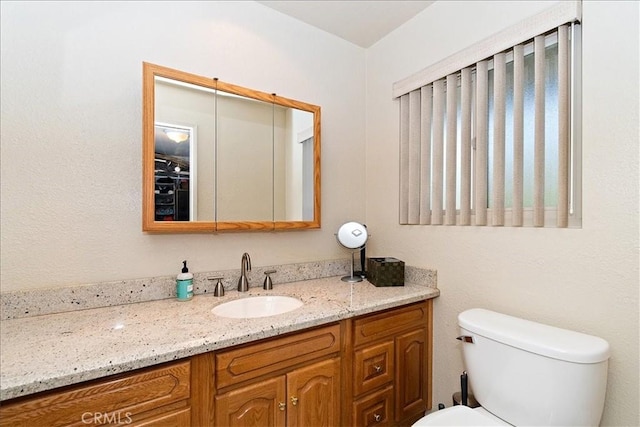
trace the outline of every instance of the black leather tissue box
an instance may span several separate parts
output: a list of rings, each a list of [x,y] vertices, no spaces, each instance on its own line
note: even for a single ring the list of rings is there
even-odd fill
[[[367,259],[367,271],[366,276],[368,281],[377,287],[404,286],[404,262],[395,258],[389,257],[373,257]]]

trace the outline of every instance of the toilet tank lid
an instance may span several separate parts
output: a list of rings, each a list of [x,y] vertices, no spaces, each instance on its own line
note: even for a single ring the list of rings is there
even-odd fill
[[[565,361],[579,363],[597,363],[608,359],[610,355],[610,348],[608,342],[601,338],[582,333],[551,326],[479,308],[475,308],[460,313],[458,317],[459,326],[478,335],[518,348],[537,354]]]

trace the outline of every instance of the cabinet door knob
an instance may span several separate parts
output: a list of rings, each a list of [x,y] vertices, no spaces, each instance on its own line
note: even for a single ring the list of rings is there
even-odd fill
[[[292,395],[291,400],[292,405],[296,406],[298,402],[298,398],[293,396]]]
[[[380,414],[374,414],[374,418],[375,422],[380,422],[380,421],[382,418]]]
[[[382,367],[379,365],[374,365],[374,369],[376,373],[378,373],[382,371]]]
[[[281,402],[277,405],[279,406],[279,410],[281,411],[285,411],[286,407],[286,403],[282,402]]]

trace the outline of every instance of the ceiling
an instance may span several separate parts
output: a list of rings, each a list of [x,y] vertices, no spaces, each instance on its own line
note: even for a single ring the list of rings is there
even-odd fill
[[[351,42],[364,48],[368,48],[382,38],[409,20],[434,2],[433,0],[393,1],[376,1],[354,0],[346,1],[330,0],[326,1],[306,0],[291,0],[289,1],[258,1],[259,3]]]

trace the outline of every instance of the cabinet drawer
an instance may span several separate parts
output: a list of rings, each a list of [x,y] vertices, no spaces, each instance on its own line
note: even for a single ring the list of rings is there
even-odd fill
[[[145,421],[130,424],[126,421],[121,421],[120,424],[124,423],[129,425],[131,427],[189,427],[192,425],[191,420],[191,408],[184,408],[182,409],[175,410],[144,420]]]
[[[216,369],[215,376],[218,389],[243,382],[270,373],[286,369],[300,363],[340,351],[340,324],[321,328],[306,332],[298,333],[282,338],[276,338],[230,350],[221,352],[216,354]]]
[[[393,410],[394,404],[393,400],[394,396],[392,385],[384,389],[366,396],[353,403],[353,425],[361,427],[376,426],[388,426],[393,425]]]
[[[414,326],[424,326],[428,323],[429,316],[427,301],[423,301],[403,308],[386,311],[382,313],[367,316],[359,318],[354,321],[354,346],[358,346],[364,344],[392,335]]]
[[[113,422],[132,422],[138,414],[190,398],[190,360],[126,375],[120,375],[110,380],[101,380],[85,386],[71,387],[61,391],[48,392],[40,396],[2,405],[0,409],[0,426],[32,426],[36,425],[49,426],[85,425],[100,420],[109,420]]]
[[[392,382],[394,377],[394,340],[384,342],[360,349],[355,352],[354,391],[355,396],[368,392],[387,383]]]

